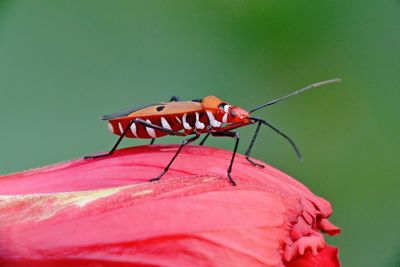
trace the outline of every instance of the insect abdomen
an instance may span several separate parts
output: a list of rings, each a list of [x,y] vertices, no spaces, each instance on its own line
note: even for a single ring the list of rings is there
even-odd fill
[[[154,125],[187,135],[195,132],[202,133],[207,132],[210,126],[216,128],[220,127],[221,123],[211,111],[201,111],[197,112],[193,112],[170,115],[158,116],[154,116],[146,118],[139,118],[142,120]],[[163,131],[146,126],[138,122],[134,122],[126,133],[126,137],[131,138],[156,138],[168,135],[170,133]],[[125,118],[121,119],[114,119],[109,121],[109,131],[118,135],[122,135],[123,131],[129,126],[130,121],[135,118]]]
[[[164,136],[170,133],[163,131],[146,126],[138,122],[133,122],[126,133],[126,137],[131,138],[156,138]],[[174,118],[174,116],[154,116],[147,118],[140,118],[148,123],[174,131],[182,131],[183,127],[181,122]],[[128,127],[130,123],[134,118],[115,119],[108,121],[109,125],[109,131],[117,135],[122,135],[123,131]]]

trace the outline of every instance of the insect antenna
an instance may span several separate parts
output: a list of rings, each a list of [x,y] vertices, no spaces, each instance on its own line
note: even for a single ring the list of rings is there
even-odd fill
[[[337,78],[338,79],[333,79],[319,82],[309,85],[299,90],[293,92],[287,95],[273,100],[257,107],[249,111],[249,113],[251,113],[268,106],[272,105],[290,97],[308,90],[330,84],[341,82],[341,79]]]

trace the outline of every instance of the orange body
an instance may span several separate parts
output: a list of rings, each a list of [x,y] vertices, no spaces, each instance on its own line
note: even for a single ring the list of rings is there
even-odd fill
[[[219,132],[231,130],[252,123],[249,117],[249,113],[242,108],[231,106],[214,96],[208,96],[200,101],[185,101],[163,102],[151,105],[141,108],[128,110],[124,112],[102,116],[102,119],[109,121],[109,131],[120,136],[134,119],[140,119],[157,126],[177,132],[182,136],[197,133]],[[135,138],[158,138],[169,134],[168,132],[148,127],[140,123],[131,123],[130,129],[126,133],[126,137]]]

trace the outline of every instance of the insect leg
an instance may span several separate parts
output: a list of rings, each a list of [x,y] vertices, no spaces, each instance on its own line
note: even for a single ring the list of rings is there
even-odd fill
[[[184,134],[179,132],[168,129],[154,124],[148,122],[139,118],[135,119],[134,118],[134,123],[135,122],[139,123],[145,126],[150,128],[155,129],[166,132],[171,135],[183,136]]]
[[[199,144],[200,146],[204,145],[205,142],[210,135],[210,132],[206,134],[206,135]]]
[[[179,101],[182,99],[178,96],[173,96],[170,98],[170,102],[174,102]],[[152,138],[151,142],[150,140],[150,145],[153,145],[155,141],[155,138]]]
[[[212,132],[211,134],[216,137],[231,137],[236,139],[236,140],[233,153],[232,156],[229,167],[228,168],[227,173],[229,180],[234,187],[236,184],[231,176],[231,173],[233,164],[236,154],[237,148],[239,143],[240,135],[238,132],[231,132],[227,131],[229,132]]]
[[[251,159],[250,158],[251,151],[258,135],[260,128],[262,124],[260,121],[258,121],[256,129],[249,146],[246,151],[245,154],[245,156],[248,161],[255,166],[258,166],[264,168],[264,165],[260,164],[255,162]]]
[[[174,161],[185,145],[189,144],[189,143],[193,142],[199,138],[200,134],[195,133],[197,134],[193,137],[183,140],[180,146],[175,154],[168,164],[164,169],[162,173],[156,177],[150,180],[150,182],[157,181],[166,173],[171,165]]]
[[[117,148],[120,143],[125,136],[127,132],[130,128],[130,127],[134,122],[134,120],[132,120],[129,124],[124,130],[120,137],[119,137],[117,141],[113,147],[109,152],[97,155],[85,156],[84,159],[96,158],[103,157],[107,156],[112,155]]]
[[[129,124],[124,130],[123,132],[113,147],[109,152],[102,154],[90,156],[86,156],[83,158],[87,159],[92,158],[97,158],[112,155],[117,148],[120,143],[125,136],[127,132],[130,128],[132,124],[136,122],[144,125],[147,127],[155,129],[169,133],[171,135],[177,135],[182,136],[183,134],[166,128],[149,123],[148,122],[141,119],[133,119]]]

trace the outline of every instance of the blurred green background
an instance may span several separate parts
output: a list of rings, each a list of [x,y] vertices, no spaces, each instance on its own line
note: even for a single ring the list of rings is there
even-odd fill
[[[400,223],[399,178],[399,156],[400,6],[397,1],[117,1],[4,1],[0,1],[0,94],[1,132],[0,175],[12,172],[66,160],[109,149],[116,138],[107,132],[106,124],[98,119],[100,115],[134,105],[166,100],[172,95],[179,95],[186,99],[200,98],[211,93],[233,104],[249,108],[317,81],[339,77],[344,80],[341,84],[315,90],[293,98],[257,113],[296,140],[304,155],[306,161],[299,163],[289,145],[278,136],[264,128],[252,155],[279,168],[300,180],[317,194],[329,200],[334,208],[333,222],[343,229],[342,235],[327,240],[340,248],[340,256],[343,266],[400,266],[400,236],[397,230]],[[243,154],[254,128],[241,129],[242,139],[240,149]],[[233,145],[232,140],[212,140],[207,144],[230,149]],[[156,142],[179,142],[180,139],[167,137]],[[126,140],[124,146],[144,143],[139,140]]]

